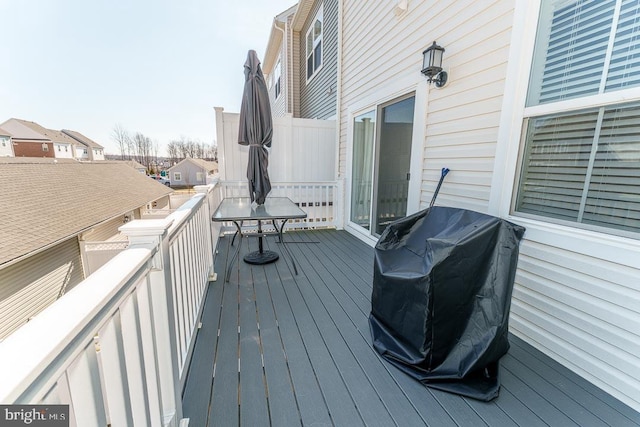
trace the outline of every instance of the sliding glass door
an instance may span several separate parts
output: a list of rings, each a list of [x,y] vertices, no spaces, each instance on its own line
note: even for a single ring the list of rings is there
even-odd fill
[[[389,223],[406,215],[410,172],[410,161],[413,127],[415,96],[411,94],[380,105],[375,109],[357,116],[354,121],[351,203],[351,221],[368,230],[374,235],[380,235]]]

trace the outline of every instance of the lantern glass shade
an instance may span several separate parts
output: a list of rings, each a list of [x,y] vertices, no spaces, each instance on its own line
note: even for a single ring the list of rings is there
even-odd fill
[[[423,62],[422,73],[427,77],[431,78],[438,74],[442,69],[442,61],[443,53],[445,49],[437,45],[435,40],[432,45],[423,52]]]

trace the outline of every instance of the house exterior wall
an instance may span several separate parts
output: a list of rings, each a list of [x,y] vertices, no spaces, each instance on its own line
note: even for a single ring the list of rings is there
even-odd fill
[[[75,237],[17,263],[0,270],[0,340],[18,328],[57,299],[62,290],[68,291],[84,279],[78,241]]]
[[[438,197],[438,204],[464,208],[494,214],[525,226],[527,230],[522,243],[510,315],[510,328],[512,332],[635,409],[640,411],[640,290],[637,279],[640,275],[640,241],[636,238],[626,238],[518,217],[510,212],[520,145],[524,105],[539,2],[518,2],[511,0],[476,2],[471,0],[419,2],[410,2],[408,11],[396,17],[393,3],[344,0],[342,12],[342,49],[339,128],[339,172],[346,180],[348,206],[353,117],[373,106],[413,91],[416,95],[414,144],[419,144],[419,156],[412,155],[412,177],[419,170],[419,183],[410,190],[410,197],[418,201],[410,212],[427,207],[443,167],[451,168]],[[445,49],[443,64],[449,75],[448,83],[441,89],[426,85],[420,72],[423,51],[434,40]]]
[[[500,129],[496,151],[495,165],[490,197],[490,212],[521,224],[528,228],[522,243],[511,314],[512,331],[571,369],[635,409],[640,410],[640,290],[638,284],[640,273],[640,235],[625,237],[548,222],[542,218],[530,219],[511,212],[512,200],[515,196],[516,166],[520,161],[519,153],[524,117],[524,108],[534,44],[540,1],[516,2],[511,45],[519,47],[510,53]],[[633,96],[621,95],[627,101],[640,101],[640,95]]]
[[[53,143],[49,142],[37,141],[16,141],[14,138],[14,149],[15,157],[41,157],[54,158],[55,156]],[[46,145],[46,151],[42,148]]]
[[[311,118],[326,119],[334,117],[336,113],[336,92],[337,70],[338,40],[338,0],[325,0],[315,2],[302,29],[298,34],[299,62],[298,72],[299,72],[300,91],[299,95],[300,103],[299,118]],[[313,23],[319,8],[323,8],[322,62],[321,68],[307,81],[306,74],[306,45],[305,40],[308,29]]]
[[[280,47],[280,54],[279,52],[281,75],[280,80],[281,90],[279,95],[276,99],[276,82],[274,78],[275,74],[275,67],[277,66],[278,60],[276,62],[274,69],[269,77],[270,81],[270,86],[269,93],[272,109],[272,117],[279,117],[284,116],[287,112],[287,94],[289,89],[287,83],[288,74],[287,57],[284,43],[282,43]],[[278,29],[273,31],[279,31]]]
[[[104,160],[105,160],[104,154],[104,150],[101,148],[92,148],[91,151],[91,160],[97,161]]]
[[[13,149],[12,142],[11,138],[8,136],[0,135],[0,157],[13,157],[14,155]]]
[[[83,145],[79,144],[75,146],[75,158],[79,160],[90,160],[89,152],[89,148]]]
[[[201,167],[193,163],[185,162],[175,166],[170,169],[170,177],[171,187],[191,187],[195,185],[202,185],[206,184],[207,171]],[[181,174],[181,180],[179,181],[175,179],[175,174],[177,173]],[[202,173],[202,179],[198,179],[198,173]]]
[[[56,158],[73,158],[74,156],[74,148],[72,145],[68,144],[61,143],[57,143],[53,142],[54,150],[54,154]]]

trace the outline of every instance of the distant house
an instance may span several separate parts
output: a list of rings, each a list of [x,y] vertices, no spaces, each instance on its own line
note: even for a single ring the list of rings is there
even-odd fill
[[[0,157],[14,157],[12,138],[12,135],[7,131],[1,128],[0,129]]]
[[[338,0],[302,0],[298,4],[275,17],[264,58],[263,68],[268,84],[273,113],[277,117],[288,113],[298,118],[334,119],[336,115],[336,103],[338,43]]]
[[[46,128],[34,122],[20,119],[10,119],[16,121],[51,141],[53,145],[53,153],[55,158],[74,158],[74,147],[77,143],[75,140],[59,131]]]
[[[79,132],[62,128],[62,132],[79,143],[76,147],[75,157],[79,160],[105,160],[104,147]]]
[[[54,142],[45,135],[34,130],[24,123],[33,123],[18,119],[12,118],[0,124],[5,131],[11,134],[13,145],[13,150],[15,157],[40,157],[55,158]]]
[[[218,172],[218,166],[217,162],[206,161],[202,159],[187,158],[168,169],[168,174],[171,185],[171,187],[185,187],[192,187],[196,185],[203,185],[209,183]]]
[[[4,158],[0,158],[0,181],[11,184],[3,186],[3,201],[0,205],[0,233],[2,240],[0,247],[0,340],[8,335],[85,278],[90,269],[86,249],[87,242],[106,241],[118,235],[118,228],[126,222],[141,217],[141,209],[150,206],[160,208],[168,205],[171,189],[141,174],[131,167],[121,162],[79,162],[69,159]]]

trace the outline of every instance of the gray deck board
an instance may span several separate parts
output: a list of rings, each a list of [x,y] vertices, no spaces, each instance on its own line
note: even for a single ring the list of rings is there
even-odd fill
[[[239,370],[240,392],[239,396],[240,404],[240,425],[256,426],[265,424],[269,417],[267,394],[263,368],[263,359],[261,347],[261,337],[259,327],[256,299],[254,288],[253,271],[245,263],[241,263],[239,274]]]
[[[183,411],[192,426],[218,425],[223,426],[308,426],[466,426],[640,426],[639,414],[518,338],[511,337],[512,348],[501,361],[502,388],[499,397],[491,402],[481,402],[425,387],[382,359],[372,348],[368,322],[373,271],[373,249],[346,232],[331,230],[286,233],[285,240],[300,272],[296,276],[281,244],[271,237],[265,240],[265,246],[281,254],[280,261],[263,266],[248,265],[242,261],[243,254],[256,249],[256,239],[242,239],[240,258],[234,267],[228,284],[223,282],[227,259],[231,256],[230,236],[219,240],[216,262],[219,280],[210,284],[183,398]]]

